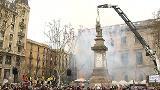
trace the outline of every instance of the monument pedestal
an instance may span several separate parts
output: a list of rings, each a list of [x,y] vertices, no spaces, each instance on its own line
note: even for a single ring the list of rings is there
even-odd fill
[[[94,69],[93,70],[92,75],[90,79],[90,87],[102,86],[105,87],[110,88],[111,81],[109,76],[105,68],[96,68]]]

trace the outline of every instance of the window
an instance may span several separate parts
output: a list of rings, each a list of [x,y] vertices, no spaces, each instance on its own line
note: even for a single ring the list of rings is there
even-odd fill
[[[22,13],[23,17],[25,14],[25,10],[23,8]]]
[[[140,43],[138,39],[137,38],[136,36],[135,39],[135,43],[138,44]]]
[[[62,59],[62,68],[66,67],[65,66],[64,62],[65,63],[63,60],[65,59]]]
[[[143,64],[143,59],[142,52],[141,51],[137,51],[136,54],[136,63],[140,65],[141,64]]]
[[[8,15],[8,11],[6,9],[5,11],[5,17],[9,16]]]
[[[114,47],[114,41],[111,37],[111,46]]]
[[[0,40],[0,48],[4,47],[3,46],[3,42],[4,41]]]
[[[3,28],[7,26],[6,25],[7,21],[3,20],[2,28],[3,26]]]
[[[1,12],[0,15],[0,21],[2,18],[3,14]]]
[[[121,43],[122,47],[124,45],[126,45],[126,36],[122,36],[121,39]]]
[[[11,56],[7,55],[6,58],[5,64],[7,64],[11,65]]]
[[[20,57],[18,55],[16,58],[16,65],[19,66],[20,66]]]
[[[30,55],[29,59],[32,60],[33,58],[32,51],[30,51]]]
[[[143,81],[143,75],[141,73],[139,76],[139,81]]]
[[[14,30],[14,24],[11,24],[11,30],[15,31]]]
[[[10,69],[4,69],[4,78],[7,78],[8,79],[10,75]]]
[[[14,40],[13,39],[13,34],[10,34],[10,41]]]
[[[9,49],[10,51],[12,47],[12,43],[9,43]]]
[[[54,64],[55,65],[57,65],[56,57],[55,55]]]
[[[22,47],[20,46],[18,46],[18,52],[21,52],[22,51]]]
[[[0,36],[1,40],[4,40],[2,38],[5,36],[1,33],[3,32],[0,32]]]
[[[125,75],[124,78],[124,80],[128,82],[128,75]]]
[[[110,76],[112,77],[112,80],[115,80],[115,75]]]
[[[2,64],[3,60],[3,56],[0,55],[0,64]]]
[[[126,65],[127,63],[128,65],[128,53],[122,53],[121,56],[121,62]]]
[[[65,61],[66,65],[67,67],[68,61],[67,56],[66,58],[66,63]]]
[[[24,19],[22,19],[23,24],[24,23]]]
[[[15,15],[13,15],[12,20],[12,22],[15,22]]]
[[[20,30],[22,32],[23,32],[25,25],[24,24],[24,20],[23,18],[21,22],[19,22]]]

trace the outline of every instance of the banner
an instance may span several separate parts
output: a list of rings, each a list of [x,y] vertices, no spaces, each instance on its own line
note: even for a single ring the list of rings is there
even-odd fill
[[[160,82],[160,76],[158,75],[150,75],[149,78],[149,82]]]

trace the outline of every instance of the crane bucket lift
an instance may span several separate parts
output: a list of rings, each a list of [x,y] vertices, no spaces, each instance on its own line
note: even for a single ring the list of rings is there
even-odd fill
[[[98,5],[97,8],[113,8],[125,22],[127,24],[130,29],[134,34],[139,41],[142,45],[146,52],[146,56],[149,56],[152,60],[155,66],[156,73],[159,74],[160,74],[160,62],[157,56],[155,51],[153,51],[144,39],[138,32],[136,26],[131,22],[123,11],[116,5],[105,4],[103,5]]]

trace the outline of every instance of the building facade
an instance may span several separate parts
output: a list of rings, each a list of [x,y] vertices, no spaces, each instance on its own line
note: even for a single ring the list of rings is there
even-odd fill
[[[143,47],[139,41],[126,25],[117,25],[116,28],[118,28],[119,32],[115,31],[117,32],[113,31],[109,32],[110,38],[110,42],[109,42],[111,50],[110,51],[108,54],[109,58],[108,56],[109,62],[110,72],[112,76],[112,80],[114,80],[118,81],[123,80],[127,81],[134,80],[138,82],[143,81],[141,80],[146,80],[146,76],[154,73],[154,64],[151,59],[151,58],[146,56],[146,53]],[[153,38],[152,33],[150,28],[146,28],[143,26],[146,26],[150,20],[145,20],[147,21],[142,21],[136,22],[134,23],[137,28],[137,30],[144,39],[150,46],[154,51]],[[111,28],[113,28],[112,26]]]
[[[44,76],[45,72],[46,73],[45,71],[48,66],[46,66],[46,62],[47,64],[50,59],[49,56],[50,58],[49,50],[49,46],[45,44],[41,43],[28,39],[27,38],[27,43],[25,53],[26,53],[25,60],[23,67],[23,70],[26,70],[23,72],[25,72],[24,74],[30,77],[32,77],[36,79],[36,78]]]
[[[58,50],[49,48],[49,46],[45,44],[41,43],[28,39],[27,40],[27,41],[25,61],[23,65],[24,66],[23,69],[25,73],[28,77],[32,77],[34,79],[45,77],[43,78],[46,79],[52,76],[54,76],[56,80],[58,77],[57,75],[63,74],[65,76],[67,75],[64,73],[69,66],[69,54],[66,53],[62,50]],[[58,70],[58,74],[57,72]]]
[[[11,83],[14,79],[16,83],[20,78],[20,77],[23,72],[21,68],[22,65],[21,65],[25,59],[26,40],[27,36],[28,25],[29,13],[30,9],[28,5],[28,1],[26,0],[0,0],[0,81],[3,81],[4,78],[11,80]],[[18,73],[18,74],[15,75],[15,79],[13,73],[13,68],[16,68]]]
[[[146,56],[146,53],[142,46],[138,40],[134,35],[129,29],[127,25],[123,24],[121,24],[119,25],[107,26],[102,28],[103,30],[103,34],[105,42],[105,44],[108,48],[107,57],[106,55],[108,69],[112,79],[117,81],[124,80],[128,81],[133,80],[139,81],[146,80],[146,75],[149,75],[154,73],[154,65],[150,58]],[[83,68],[81,71],[82,72],[86,73],[86,75],[86,77],[90,76],[90,74],[87,74],[88,73],[93,69],[94,62],[93,61],[93,57],[91,56],[94,56],[93,52],[91,51],[89,47],[93,46],[94,42],[93,43],[94,38],[96,35],[95,28],[91,28],[93,29],[83,29],[79,30],[78,35],[76,58],[81,65],[86,64],[84,68],[86,68],[85,71]],[[153,40],[153,36],[152,36],[150,28],[145,28],[145,27],[150,20],[145,20],[147,21],[142,21],[136,22],[134,23],[138,30],[138,31],[141,35],[146,41],[154,51]],[[80,59],[78,58],[81,57]],[[88,70],[87,72],[86,69]]]

